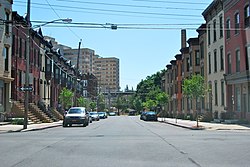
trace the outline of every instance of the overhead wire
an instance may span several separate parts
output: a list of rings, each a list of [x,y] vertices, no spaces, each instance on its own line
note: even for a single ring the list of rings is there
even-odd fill
[[[156,3],[154,2],[160,3],[164,3],[177,4],[181,4],[196,5],[208,5],[208,3],[200,2],[196,2],[182,1],[170,1],[166,0],[162,1],[160,0],[131,0],[133,1],[148,2],[153,2]]]
[[[146,5],[132,5],[116,3],[111,3],[95,2],[86,1],[72,0],[55,0],[58,1],[70,3],[75,3],[90,4],[97,5],[114,6],[124,7],[141,8],[158,9],[164,9],[181,10],[201,10],[201,11],[205,9],[197,8],[191,8],[175,7],[167,7]]]
[[[101,12],[88,12],[84,11],[84,13],[93,14],[103,15],[114,16],[128,17],[139,18],[151,18],[155,19],[170,20],[175,20],[182,19],[183,22],[183,19],[179,17],[180,18],[172,17],[167,17],[151,16],[143,16],[137,15],[121,14],[116,14],[105,12],[107,13]],[[69,12],[73,12],[82,13],[82,11],[80,10],[74,10],[62,9],[58,9],[58,8],[55,10],[60,11]],[[185,18],[185,21],[196,21],[200,19],[196,18],[198,19],[191,18]],[[43,9],[47,10],[45,9],[51,10],[50,8],[44,7],[40,7],[32,6],[32,8]],[[24,5],[17,5],[16,3],[16,6],[23,6],[24,8]]]
[[[196,18],[200,17],[200,15],[186,14],[170,13],[166,13],[150,12],[142,12],[136,11],[120,10],[105,9],[97,8],[91,8],[75,6],[56,5],[50,5],[51,8],[56,7],[64,8],[69,9],[67,8],[74,9],[79,9],[83,10],[98,11],[107,12],[120,13],[133,14],[150,15],[165,16],[169,16],[186,17],[198,17]],[[44,6],[44,4],[38,3],[32,3],[32,5],[36,4],[34,5]],[[19,2],[20,4],[20,1],[16,1]]]
[[[47,3],[58,17],[60,20],[61,18],[57,12],[55,10],[50,4],[48,1],[49,0],[46,0]],[[81,39],[81,37],[80,37],[69,27],[67,27],[72,33],[73,34],[79,39]],[[67,25],[66,24],[66,26],[67,26]]]

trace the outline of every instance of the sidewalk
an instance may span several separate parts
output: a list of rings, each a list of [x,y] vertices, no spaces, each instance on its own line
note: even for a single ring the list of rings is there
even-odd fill
[[[0,135],[1,133],[14,132],[23,132],[39,130],[50,128],[61,126],[62,126],[62,121],[58,121],[58,122],[49,123],[33,124],[27,126],[27,129],[23,129],[23,125],[14,125],[7,123],[0,123]]]
[[[165,123],[167,123],[176,126],[193,130],[249,130],[250,132],[250,127],[249,125],[243,126],[245,125],[232,124],[214,123],[203,122],[199,122],[199,127],[195,126],[197,125],[197,122],[196,121],[184,120],[172,118],[158,118],[158,121]]]

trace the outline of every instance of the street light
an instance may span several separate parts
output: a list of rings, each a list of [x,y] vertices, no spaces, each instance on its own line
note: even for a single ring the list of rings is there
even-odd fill
[[[69,18],[65,18],[63,19],[58,19],[43,23],[43,24],[33,26],[32,28],[34,29],[39,28],[48,24],[55,23],[59,21],[61,21],[65,23],[71,23],[72,21],[73,20]]]
[[[59,19],[47,22],[43,24],[32,27],[31,28],[30,19],[30,6],[31,0],[28,0],[27,3],[27,14],[26,18],[27,22],[27,37],[26,54],[26,64],[25,81],[25,105],[24,103],[25,107],[24,116],[23,129],[27,129],[28,122],[28,118],[29,102],[29,81],[30,83],[29,78],[30,62],[29,64],[30,58],[30,29],[32,28],[36,28],[47,25],[48,24],[53,23],[59,21],[67,22],[71,22],[73,20],[71,19]]]

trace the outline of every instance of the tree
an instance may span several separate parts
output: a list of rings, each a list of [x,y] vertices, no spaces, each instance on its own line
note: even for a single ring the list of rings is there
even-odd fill
[[[97,110],[100,111],[104,111],[105,107],[105,99],[103,94],[102,93],[98,95],[97,100]]]
[[[157,104],[155,100],[150,99],[148,100],[147,101],[143,103],[143,107],[148,109],[151,110],[156,108]]]
[[[124,108],[123,107],[123,103],[122,99],[120,95],[119,94],[115,102],[115,106],[118,110],[118,115],[120,115],[120,109]]]
[[[91,110],[94,111],[96,109],[97,105],[97,103],[92,101],[92,103],[91,101],[89,105]]]
[[[90,108],[90,101],[89,100],[82,97],[79,97],[77,100],[77,106],[84,107],[88,109]]]
[[[138,112],[142,111],[143,109],[143,105],[141,99],[140,99],[137,97],[135,97],[133,101],[133,108]]]
[[[207,91],[206,86],[204,82],[204,78],[200,75],[194,75],[189,79],[185,79],[183,85],[183,94],[187,97],[193,99],[197,101],[201,101],[201,98],[204,97]],[[196,115],[197,126],[198,128],[198,111]]]
[[[59,97],[60,102],[62,103],[62,107],[65,109],[68,109],[71,105],[72,107],[73,101],[73,99],[74,93],[68,89],[64,87],[61,91]]]

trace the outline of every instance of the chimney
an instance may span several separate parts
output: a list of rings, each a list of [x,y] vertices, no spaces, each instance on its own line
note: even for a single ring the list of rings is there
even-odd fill
[[[181,32],[181,48],[185,48],[186,46],[186,29],[182,29]]]

